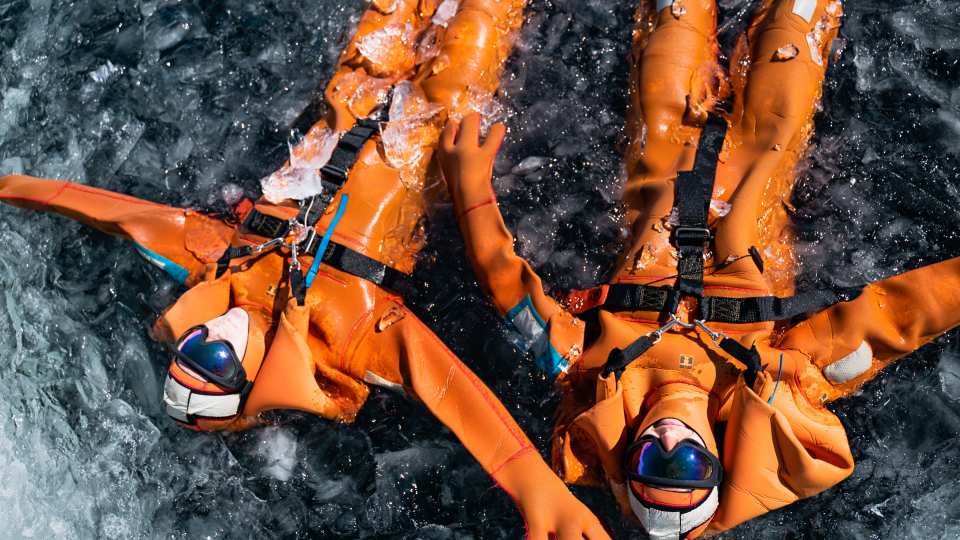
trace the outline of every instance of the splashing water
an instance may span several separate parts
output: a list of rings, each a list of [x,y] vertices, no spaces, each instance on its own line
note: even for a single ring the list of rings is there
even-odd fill
[[[181,291],[138,260],[128,246],[58,218],[2,207],[0,211],[0,279],[4,285],[0,321],[0,518],[6,538],[279,537],[518,538],[524,527],[511,502],[434,419],[415,403],[376,389],[354,426],[341,426],[296,413],[275,415],[275,427],[235,435],[197,434],[172,427],[159,406],[164,352],[147,338],[147,326]],[[322,7],[280,1],[206,3],[15,0],[0,6],[0,171],[68,178],[177,206],[227,205],[241,189],[249,195],[288,158],[290,130],[307,131],[301,119],[356,23],[363,3],[329,0]],[[952,3],[924,0],[908,5],[886,1],[848,4],[841,35],[848,44],[830,70],[813,145],[792,202],[799,236],[801,286],[857,283],[957,255],[960,153],[957,12]],[[496,99],[509,128],[494,182],[509,227],[550,288],[586,287],[602,281],[625,237],[617,202],[623,174],[617,149],[623,134],[632,3],[615,0],[538,0],[533,2]],[[960,429],[955,332],[834,406],[847,429],[858,465],[853,477],[828,492],[730,531],[723,538],[837,537],[858,538],[959,537]],[[501,397],[539,448],[548,448],[555,395],[529,359],[510,344],[466,266],[454,219],[441,209],[430,229],[432,242],[415,277],[424,283],[406,301]],[[630,534],[606,490],[575,490],[621,538]],[[722,1],[721,40],[727,48],[744,25],[751,1]]]

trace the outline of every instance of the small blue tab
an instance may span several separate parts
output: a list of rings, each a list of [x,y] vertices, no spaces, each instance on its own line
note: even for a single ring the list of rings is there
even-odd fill
[[[189,271],[178,264],[139,244],[135,244],[138,253],[146,260],[164,271],[175,280],[183,285],[189,277]]]

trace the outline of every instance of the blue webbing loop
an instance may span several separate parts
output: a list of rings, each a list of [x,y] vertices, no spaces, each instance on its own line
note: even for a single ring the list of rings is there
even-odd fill
[[[781,377],[783,364],[783,354],[781,351],[780,358],[778,375],[776,381],[775,386],[772,393],[767,402],[768,405],[772,405],[773,400],[779,385]]]
[[[305,283],[306,288],[310,287],[318,271],[321,262],[330,242],[333,233],[344,213],[349,199],[348,194],[342,193],[340,201],[336,213],[325,232],[306,276]]]

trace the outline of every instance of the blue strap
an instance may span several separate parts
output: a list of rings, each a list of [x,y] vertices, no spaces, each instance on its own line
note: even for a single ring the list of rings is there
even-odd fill
[[[136,242],[135,247],[139,254],[149,262],[162,270],[179,283],[184,284],[189,277],[189,271],[184,267]]]
[[[772,405],[773,400],[779,385],[781,377],[783,364],[783,354],[781,351],[780,357],[778,375],[776,381],[775,386],[772,393],[767,402],[768,405]]]
[[[305,282],[306,288],[310,287],[316,276],[321,262],[330,242],[333,233],[339,222],[344,214],[349,198],[347,193],[342,193],[340,201],[336,213],[322,237],[320,244],[317,250],[310,268],[306,276]]]

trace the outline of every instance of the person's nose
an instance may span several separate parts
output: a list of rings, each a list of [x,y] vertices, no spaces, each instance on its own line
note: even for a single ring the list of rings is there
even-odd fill
[[[667,452],[671,451],[682,439],[675,431],[671,429],[666,429],[660,436],[660,440],[663,447]]]

